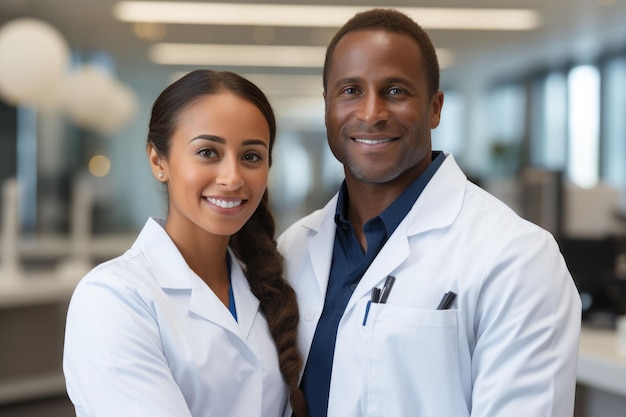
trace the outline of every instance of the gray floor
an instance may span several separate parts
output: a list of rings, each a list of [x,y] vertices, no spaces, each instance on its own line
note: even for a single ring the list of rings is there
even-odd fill
[[[26,403],[21,403],[9,404],[0,406],[0,417],[75,417],[74,407],[66,396],[52,398],[43,399]]]

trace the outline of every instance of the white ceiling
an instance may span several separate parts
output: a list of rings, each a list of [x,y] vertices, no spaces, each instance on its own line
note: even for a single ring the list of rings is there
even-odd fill
[[[473,82],[478,76],[487,79],[511,76],[542,67],[592,58],[608,50],[626,48],[626,0],[433,0],[419,1],[397,0],[390,1],[378,0],[276,0],[271,3],[299,4],[335,4],[395,7],[423,6],[444,7],[448,6],[463,7],[530,8],[541,12],[542,24],[537,30],[523,32],[429,30],[436,46],[450,50],[454,55],[454,65],[443,71],[442,82],[449,84]],[[137,38],[130,23],[117,22],[113,17],[112,9],[117,0],[0,0],[0,25],[15,18],[28,16],[42,19],[55,26],[67,40],[72,49],[87,52],[103,49],[111,54],[122,72],[153,72],[166,71],[171,73],[190,69],[184,67],[158,66],[147,61],[147,50],[150,42]],[[167,25],[163,41],[172,42],[253,44],[255,27],[236,27]],[[287,28],[275,28],[275,37],[270,43],[280,45],[326,45],[335,29]],[[257,69],[252,72],[276,73],[288,71],[292,73],[319,75],[318,69]],[[250,68],[232,68],[241,72],[251,72]],[[244,0],[245,3],[267,3],[259,0]]]

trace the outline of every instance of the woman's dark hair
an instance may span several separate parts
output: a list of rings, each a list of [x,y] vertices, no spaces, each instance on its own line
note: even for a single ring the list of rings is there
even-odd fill
[[[268,194],[266,190],[258,207],[249,220],[230,240],[230,246],[236,255],[246,266],[246,276],[253,294],[259,299],[262,311],[266,317],[271,334],[278,350],[280,370],[288,385],[290,394],[290,401],[296,417],[306,417],[306,409],[304,397],[298,385],[299,378],[303,362],[296,345],[297,328],[299,316],[295,293],[285,280],[283,274],[283,259],[276,247],[274,219],[268,207]],[[170,148],[170,141],[176,127],[179,115],[185,109],[203,96],[229,92],[254,104],[266,119],[270,131],[269,152],[269,162],[271,166],[271,154],[276,134],[276,122],[272,108],[263,92],[252,82],[234,73],[226,71],[195,70],[171,84],[160,94],[153,105],[147,141],[157,150],[160,155],[167,156]]]
[[[327,47],[323,72],[323,87],[325,92],[327,88],[327,82],[328,72],[332,62],[333,54],[338,43],[346,34],[357,31],[383,31],[404,34],[409,36],[414,39],[421,51],[427,76],[429,93],[431,96],[439,90],[440,70],[435,48],[429,36],[418,24],[405,14],[393,9],[383,9],[377,8],[358,13],[356,14],[338,30]]]

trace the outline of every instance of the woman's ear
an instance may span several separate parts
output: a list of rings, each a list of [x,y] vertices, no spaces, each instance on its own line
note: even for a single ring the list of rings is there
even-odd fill
[[[147,147],[148,157],[152,172],[156,179],[161,182],[167,182],[166,164],[164,160],[156,149],[152,144],[148,144]]]

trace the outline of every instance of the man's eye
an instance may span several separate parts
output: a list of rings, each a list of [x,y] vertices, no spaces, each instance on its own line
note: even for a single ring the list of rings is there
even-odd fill
[[[402,89],[398,88],[391,88],[389,91],[389,92],[391,95],[395,95],[400,94],[404,92]]]
[[[355,94],[357,93],[357,89],[353,87],[347,87],[341,92],[344,94],[350,95]]]

